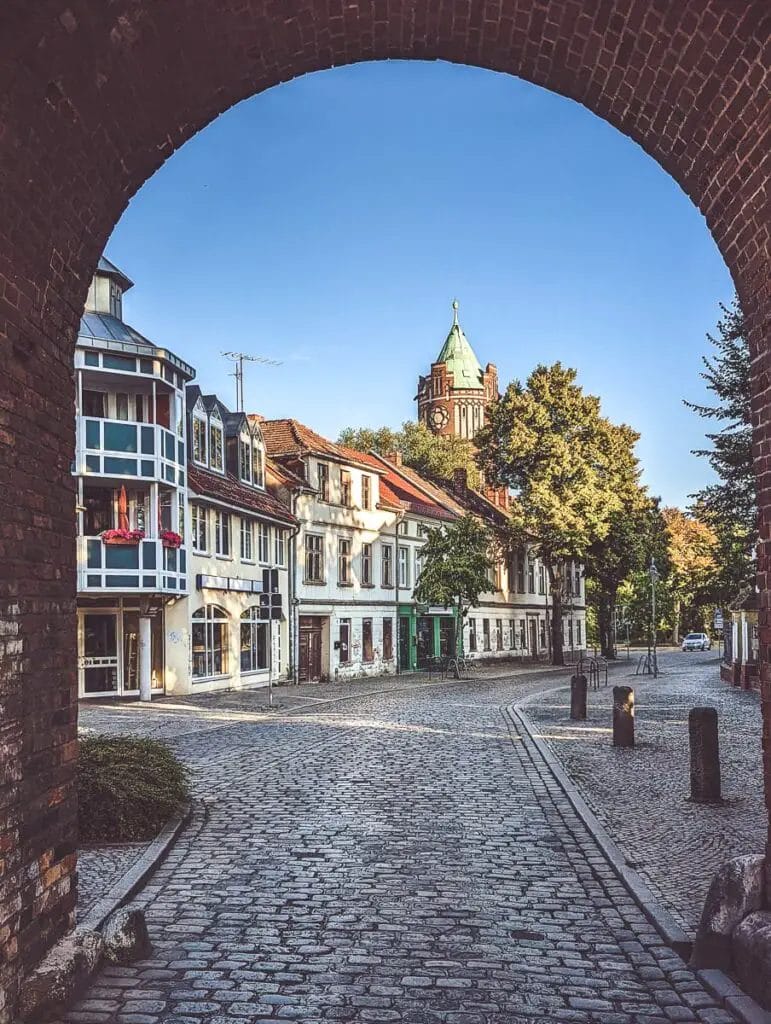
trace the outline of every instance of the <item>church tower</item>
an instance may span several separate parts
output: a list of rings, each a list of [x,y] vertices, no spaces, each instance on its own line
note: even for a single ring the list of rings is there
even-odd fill
[[[486,407],[498,397],[498,379],[496,366],[488,363],[484,371],[458,322],[458,303],[453,301],[453,324],[429,375],[419,377],[417,397],[419,421],[424,423],[436,434],[457,436],[467,439],[472,439],[484,423]]]

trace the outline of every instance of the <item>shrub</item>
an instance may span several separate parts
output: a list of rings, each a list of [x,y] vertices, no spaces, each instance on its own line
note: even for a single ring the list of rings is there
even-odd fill
[[[154,740],[120,737],[94,736],[81,740],[78,770],[79,825],[81,842],[142,840],[154,837],[170,817],[189,797],[188,771],[165,744]]]

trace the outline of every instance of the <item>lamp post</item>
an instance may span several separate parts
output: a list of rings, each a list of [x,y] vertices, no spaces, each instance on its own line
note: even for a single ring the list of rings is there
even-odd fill
[[[657,656],[656,606],[656,585],[660,576],[652,556],[648,572],[651,584],[651,620],[653,671],[654,678],[658,677]]]

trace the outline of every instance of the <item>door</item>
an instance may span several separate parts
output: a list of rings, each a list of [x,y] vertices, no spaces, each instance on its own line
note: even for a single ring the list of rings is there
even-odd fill
[[[536,619],[529,619],[530,641],[530,653],[533,658],[537,658],[539,650],[538,645],[538,624]]]
[[[444,617],[440,619],[440,656],[450,658],[455,655],[455,637],[454,620],[450,618]]]
[[[81,696],[113,695],[118,692],[119,683],[118,634],[116,612],[83,613],[79,633],[80,656],[78,665],[79,671],[79,691]]]
[[[434,654],[433,631],[433,619],[428,616],[419,616],[417,620],[417,662],[418,668],[426,668],[428,661]]]
[[[398,637],[399,659],[400,670],[408,671],[412,668],[410,654],[411,639],[410,634],[410,618],[407,616],[399,616],[399,633]]]
[[[312,617],[301,617],[299,632],[299,653],[298,676],[300,682],[317,681],[321,678],[321,650],[322,632],[320,619]]]

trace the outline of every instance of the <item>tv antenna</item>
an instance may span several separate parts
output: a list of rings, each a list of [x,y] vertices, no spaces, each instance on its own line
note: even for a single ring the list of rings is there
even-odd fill
[[[273,359],[263,356],[233,351],[221,352],[223,357],[234,363],[234,372],[228,375],[235,377],[236,397],[236,411],[244,411],[244,362],[254,362],[262,365],[277,366],[282,365],[282,361]]]

